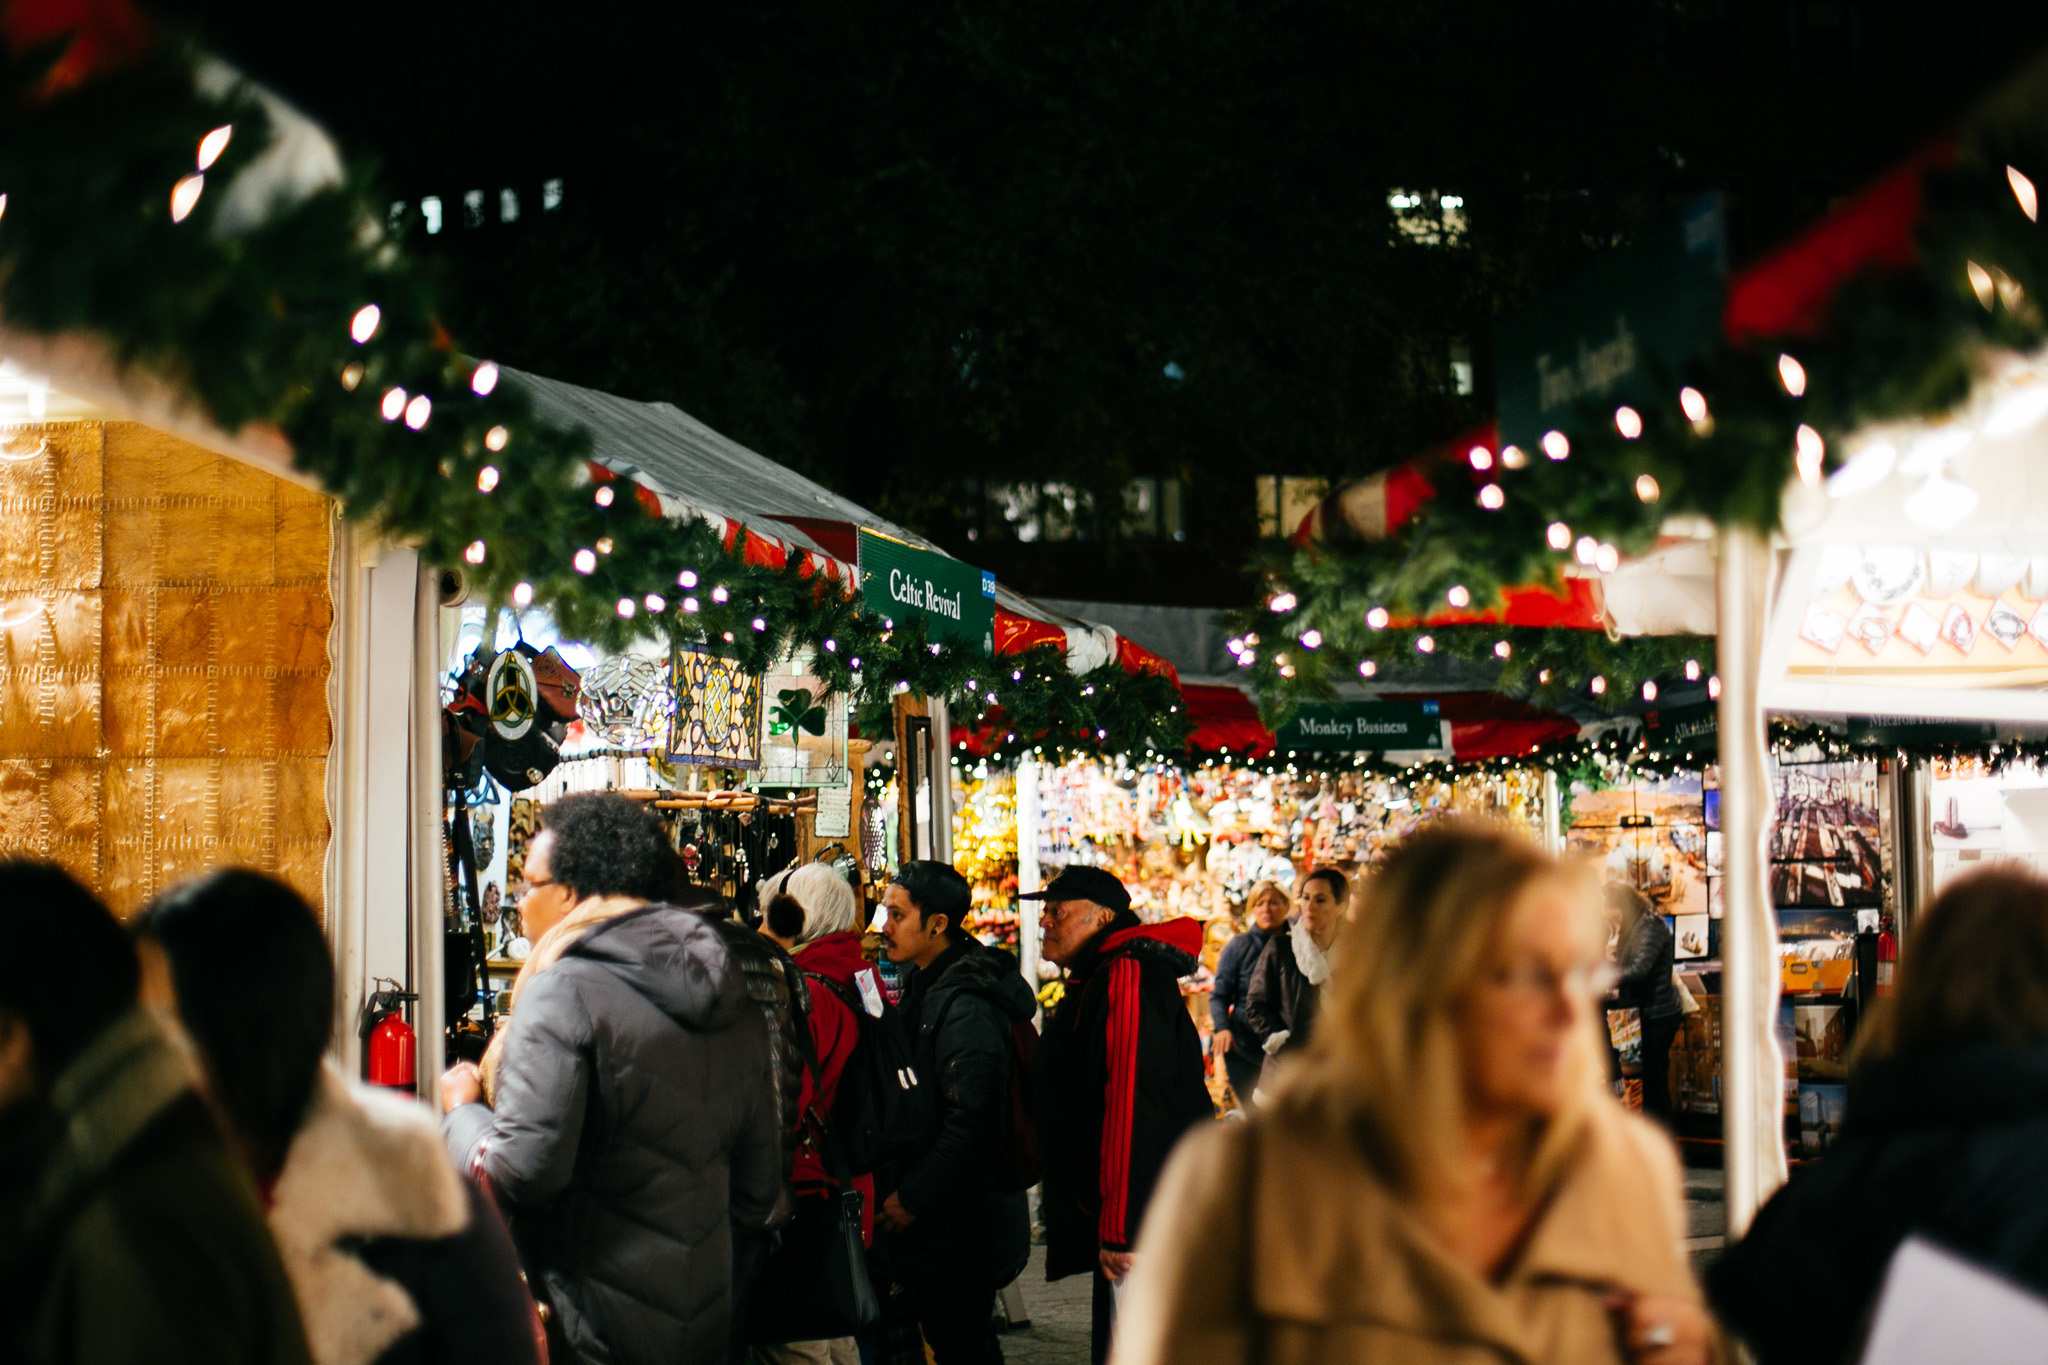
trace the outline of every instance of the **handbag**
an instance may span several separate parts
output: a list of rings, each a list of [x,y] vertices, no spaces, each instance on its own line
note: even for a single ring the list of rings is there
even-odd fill
[[[779,1243],[757,1270],[746,1305],[742,1337],[750,1346],[843,1338],[868,1331],[882,1320],[882,1307],[871,1278],[862,1237],[864,1195],[853,1185],[843,1155],[813,1104],[802,1118],[817,1144],[836,1193],[796,1199],[796,1213],[781,1230]],[[816,1095],[820,1087],[820,1070],[808,1027],[799,1032],[800,1049]]]

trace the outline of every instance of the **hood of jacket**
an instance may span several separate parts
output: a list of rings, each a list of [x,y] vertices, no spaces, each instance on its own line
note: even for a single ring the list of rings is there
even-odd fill
[[[1843,1138],[1878,1136],[1926,1128],[1986,1127],[2048,1119],[2048,1048],[1992,1044],[1949,1050],[1904,1053],[1864,1060],[1849,1077]]]
[[[466,1191],[444,1152],[437,1125],[419,1104],[348,1082],[330,1065],[324,1066],[307,1116],[293,1140],[275,1190],[268,1223],[295,1292],[314,1359],[324,1365],[369,1365],[421,1321],[420,1307],[401,1284],[373,1272],[350,1248],[359,1242],[385,1238],[425,1241],[453,1237],[467,1226],[470,1214]]]
[[[928,989],[926,1009],[930,1011],[929,1018],[937,1019],[948,997],[961,992],[977,995],[989,1001],[1005,1016],[1014,1021],[1030,1020],[1036,1015],[1037,1003],[1035,995],[1023,978],[1016,957],[1005,950],[987,947],[970,938],[957,949],[955,959]]]
[[[563,960],[587,960],[601,965],[677,1022],[698,1032],[720,1031],[734,1026],[747,999],[743,981],[721,936],[702,914],[673,906],[652,904],[598,925],[564,951]]]
[[[793,955],[800,969],[850,986],[858,972],[872,966],[862,951],[862,935],[857,932],[848,931],[824,936],[798,948]]]
[[[1201,921],[1188,917],[1179,917],[1156,923],[1141,923],[1119,928],[1112,921],[1112,929],[1102,940],[1097,961],[1107,961],[1126,953],[1159,962],[1173,969],[1175,976],[1187,976],[1198,968],[1205,929]]]
[[[121,1016],[84,1049],[53,1082],[47,1102],[64,1135],[48,1164],[32,1207],[31,1218],[64,1203],[71,1190],[98,1177],[169,1107],[193,1089],[196,1074],[189,1059],[147,1011],[138,1007]]]

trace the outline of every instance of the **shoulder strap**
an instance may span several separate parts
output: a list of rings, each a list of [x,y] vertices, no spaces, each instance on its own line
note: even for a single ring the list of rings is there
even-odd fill
[[[834,979],[806,968],[801,970],[804,977],[825,987],[829,990],[859,1016],[866,1013],[852,991]]]
[[[851,1188],[851,1175],[840,1147],[817,1106],[817,1097],[822,1089],[822,1067],[808,1022],[802,1020],[796,1031],[799,1053],[805,1069],[811,1078],[812,1101],[799,1119],[816,1143],[827,1174],[837,1187],[843,1190]],[[803,975],[820,980],[826,980],[806,970]]]

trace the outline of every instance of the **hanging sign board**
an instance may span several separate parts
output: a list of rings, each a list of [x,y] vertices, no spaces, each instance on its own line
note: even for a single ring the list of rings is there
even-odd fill
[[[1305,703],[1274,733],[1278,749],[1295,749],[1353,751],[1412,751],[1448,748],[1437,701]]]
[[[1895,747],[1911,749],[1918,745],[1963,744],[1989,743],[1997,738],[2000,727],[1993,723],[1895,716],[1851,716],[1848,720],[1848,740],[1851,745],[1859,747]]]
[[[863,599],[869,610],[888,619],[922,618],[931,641],[967,642],[992,655],[995,597],[995,575],[936,552],[924,550],[863,528],[859,534],[859,569]]]
[[[1537,459],[1545,432],[1556,430],[1572,436],[1582,405],[1598,410],[1604,423],[1617,405],[1675,399],[1675,392],[1658,393],[1689,359],[1713,349],[1720,341],[1726,270],[1725,224],[1720,196],[1709,194],[1690,200],[1676,221],[1665,223],[1501,326],[1496,333],[1498,426],[1502,445],[1515,445]]]
[[[1718,706],[1714,701],[1662,708],[1645,712],[1644,719],[1645,734],[1660,749],[1681,748],[1698,751],[1712,751],[1717,744]]]

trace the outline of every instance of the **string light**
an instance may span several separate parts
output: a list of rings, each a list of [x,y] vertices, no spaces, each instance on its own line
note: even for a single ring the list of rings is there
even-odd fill
[[[1500,460],[1503,467],[1510,470],[1519,470],[1527,466],[1528,456],[1518,446],[1508,445],[1503,447],[1500,453]]]
[[[1590,680],[1589,689],[1593,695],[1604,695],[1606,688],[1606,681],[1604,676],[1596,675]]]
[[[470,387],[477,396],[487,396],[495,389],[500,375],[499,368],[495,362],[486,360],[478,365],[472,375]]]
[[[1578,563],[1585,566],[1592,566],[1597,559],[1599,543],[1589,535],[1581,535],[1574,544],[1574,554]]]
[[[715,585],[711,591],[711,596],[714,602],[723,603],[727,601],[729,595],[727,589],[722,585]]]
[[[485,445],[492,452],[503,451],[509,440],[509,429],[502,425],[498,425],[490,428],[485,437]]]
[[[682,605],[684,612],[691,614],[696,614],[700,608],[699,600],[693,596],[686,596],[683,600]]]
[[[1646,504],[1655,504],[1662,494],[1657,480],[1651,474],[1645,473],[1638,476],[1635,482],[1635,491],[1640,501]]]
[[[1572,546],[1572,534],[1568,525],[1560,521],[1551,523],[1546,531],[1546,540],[1551,549],[1562,552]]]
[[[594,494],[594,500],[597,506],[604,508],[610,507],[615,499],[615,493],[610,485],[599,485]]]
[[[1463,584],[1453,586],[1446,592],[1446,599],[1451,607],[1461,609],[1468,607],[1472,601],[1470,592]]]
[[[1435,643],[1433,636],[1425,634],[1417,638],[1416,647],[1419,652],[1426,653],[1432,653],[1435,649]]]
[[[637,613],[637,604],[630,598],[622,598],[616,604],[617,613],[621,618],[630,619]]]
[[[576,550],[572,563],[575,571],[581,574],[589,574],[595,571],[596,563],[596,556],[593,551],[587,548]]]
[[[358,344],[366,344],[375,334],[381,322],[381,311],[378,305],[371,303],[363,306],[353,315],[350,325],[350,337]]]
[[[1806,371],[1801,363],[1789,354],[1781,353],[1778,359],[1778,373],[1782,384],[1788,394],[1794,397],[1802,397],[1806,390],[1807,380]]]
[[[1366,623],[1372,630],[1380,630],[1386,628],[1390,621],[1390,613],[1383,606],[1374,606],[1368,610],[1365,617]]]
[[[340,378],[345,391],[353,392],[360,384],[366,373],[366,367],[360,362],[352,362],[343,369]]]
[[[1825,444],[1819,432],[1810,425],[1802,424],[1797,429],[1795,440],[1796,448],[1795,464],[1800,480],[1810,486],[1819,486],[1825,451]]]
[[[1294,610],[1297,604],[1297,596],[1291,592],[1283,592],[1272,598],[1268,604],[1271,611],[1277,614],[1282,614]]]
[[[1483,472],[1491,469],[1494,464],[1494,457],[1492,452],[1486,447],[1482,445],[1474,445],[1468,452],[1468,461],[1474,470]]]
[[[643,604],[650,613],[661,614],[666,608],[666,599],[659,593],[647,593],[643,600]]]
[[[611,537],[607,536],[598,539],[594,545],[599,554],[608,556],[613,552],[614,542]]]
[[[1680,390],[1680,402],[1681,408],[1688,420],[1696,427],[1704,425],[1709,419],[1709,411],[1707,402],[1702,393],[1695,388],[1688,386]]]
[[[464,552],[464,560],[471,565],[481,565],[486,559],[486,546],[483,540],[479,539],[469,543]]]
[[[233,132],[233,124],[226,124],[209,131],[199,142],[196,163],[198,170],[203,171],[211,168],[228,146]]]
[[[521,608],[530,607],[534,596],[534,590],[531,582],[521,581],[514,586],[512,597],[515,605]]]
[[[1495,641],[1493,652],[1498,659],[1506,660],[1511,656],[1512,650],[1510,643],[1506,640]]]
[[[432,409],[431,399],[423,393],[413,397],[404,409],[404,419],[407,427],[416,431],[422,429],[428,422]]]
[[[1626,440],[1634,440],[1640,437],[1644,428],[1642,419],[1639,413],[1631,407],[1625,405],[1617,408],[1614,419],[1617,430]]]
[[[1360,662],[1358,670],[1362,677],[1374,677],[1377,671],[1376,663],[1370,659]]]
[[[1553,461],[1564,461],[1570,453],[1570,442],[1562,432],[1556,430],[1546,431],[1541,440],[1541,446],[1546,456]]]
[[[409,397],[403,388],[395,386],[387,390],[382,399],[380,409],[382,417],[387,421],[396,421],[404,414]]]
[[[2030,221],[2038,221],[2038,196],[2033,182],[2015,167],[2008,165],[2006,169],[2008,182],[2020,207]]]
[[[1658,698],[1658,689],[1655,681],[1645,681],[1642,686],[1643,701],[1652,702]]]
[[[203,174],[190,174],[178,180],[173,187],[170,204],[172,221],[179,224],[190,214],[200,198],[205,182]]]
[[[1708,690],[1710,698],[1718,700],[1721,694],[1721,685],[1718,675],[1711,675],[1708,681]]]
[[[480,492],[487,494],[495,490],[500,480],[500,472],[495,466],[487,465],[480,469],[477,478],[477,486]]]
[[[1498,483],[1489,483],[1482,486],[1477,495],[1478,504],[1488,510],[1499,510],[1504,506],[1505,498],[1504,491]]]
[[[696,587],[699,582],[699,576],[694,570],[686,569],[679,573],[677,581],[678,586],[688,589]]]
[[[1966,274],[1971,287],[1981,306],[1988,312],[1994,308],[1996,300],[1996,288],[1993,278],[1988,270],[1972,259],[1966,263]]]
[[[1301,645],[1305,648],[1312,650],[1319,648],[1323,641],[1321,631],[1311,628],[1301,634],[1299,638]],[[1086,690],[1092,694],[1093,688],[1091,687]]]
[[[1697,659],[1686,659],[1684,666],[1684,675],[1687,681],[1698,681],[1700,674],[1700,667]]]
[[[1602,543],[1596,548],[1594,563],[1598,570],[1605,574],[1611,574],[1617,571],[1619,564],[1619,553],[1616,547],[1607,543]]]

